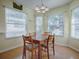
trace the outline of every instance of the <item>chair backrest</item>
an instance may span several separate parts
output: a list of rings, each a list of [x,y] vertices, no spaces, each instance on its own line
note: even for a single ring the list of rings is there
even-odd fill
[[[24,46],[26,46],[26,44],[32,44],[32,47],[34,47],[32,38],[30,37],[32,36],[26,36],[22,35],[23,39]]]
[[[48,38],[47,43],[48,41],[48,43],[52,41],[54,44],[55,38],[55,34],[51,35],[49,35]]]
[[[45,32],[41,35],[46,36],[50,35],[49,34],[48,32]]]

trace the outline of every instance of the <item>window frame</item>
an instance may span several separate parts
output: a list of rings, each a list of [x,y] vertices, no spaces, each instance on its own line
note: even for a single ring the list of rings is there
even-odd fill
[[[26,19],[27,19],[27,15],[24,12],[18,10],[20,10],[12,9],[12,8],[7,8],[7,7],[5,8],[5,31],[6,33],[5,33],[5,36],[6,38],[17,38],[23,36],[21,35],[22,33],[25,32],[25,35],[27,32],[26,30],[27,29],[27,25],[26,24],[27,24]],[[20,21],[21,22],[19,26],[21,25],[21,26],[25,25],[24,28],[25,31],[22,30],[22,31],[18,31],[18,33],[17,33],[16,35],[7,36],[8,34],[7,33],[10,33],[10,32],[7,32],[7,26],[8,24],[7,21],[8,21],[6,14],[7,15],[7,11],[6,10],[10,10],[13,11],[14,14],[16,12],[24,15],[22,19],[25,19],[25,20],[23,20],[24,24]],[[7,17],[15,18],[10,16]],[[16,17],[15,19],[20,19]],[[16,31],[11,32],[12,33],[15,32],[16,33]],[[22,32],[21,34],[17,34],[21,32]],[[18,20],[16,20],[18,22]],[[23,24],[21,25],[21,23]],[[17,24],[16,26],[18,26]],[[19,28],[18,28],[19,29]],[[21,29],[21,28],[20,28]],[[23,31],[23,32],[22,31]]]
[[[51,16],[55,16],[62,15],[63,19],[63,34],[61,35],[57,35],[54,33],[56,36],[64,37],[64,22],[65,24],[64,20],[65,18],[64,17],[64,13],[55,13],[50,15],[48,16],[48,20],[49,22],[49,17]],[[49,25],[48,24],[48,26],[49,26]],[[49,30],[48,31],[49,33]]]
[[[71,11],[71,17],[70,26],[71,24],[70,29],[70,38],[79,40],[79,38],[75,37],[76,36],[72,37],[71,32],[72,34],[72,23],[73,13],[75,9],[79,8],[79,6],[76,7],[72,8]]]
[[[40,25],[42,25],[41,29],[41,33],[43,33],[43,20],[43,16],[39,15],[35,17],[35,25],[36,26],[35,28],[36,33],[38,34],[37,31],[37,29],[36,29],[37,25],[37,23],[36,25],[37,20],[36,18],[39,17],[41,17],[42,19],[42,24]]]

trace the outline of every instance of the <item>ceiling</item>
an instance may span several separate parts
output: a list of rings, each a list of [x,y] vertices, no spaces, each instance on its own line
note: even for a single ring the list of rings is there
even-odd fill
[[[73,0],[42,0],[44,5],[48,7],[49,8],[55,8],[66,4],[71,2]],[[41,0],[16,0],[16,2],[26,6],[29,8],[34,9],[36,5],[41,6]]]

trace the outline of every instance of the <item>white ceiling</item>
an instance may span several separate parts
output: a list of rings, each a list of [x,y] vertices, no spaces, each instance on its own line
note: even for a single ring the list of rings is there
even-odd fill
[[[73,0],[42,0],[44,5],[45,5],[49,8],[55,8],[66,4],[71,2]],[[41,5],[41,0],[16,0],[16,2],[24,5],[28,7],[29,8],[34,9],[36,5],[42,6]]]

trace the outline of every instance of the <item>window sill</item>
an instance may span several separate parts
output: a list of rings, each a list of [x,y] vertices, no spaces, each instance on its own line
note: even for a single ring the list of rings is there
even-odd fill
[[[5,39],[14,39],[21,38],[21,36],[13,37],[6,37],[5,35]]]

